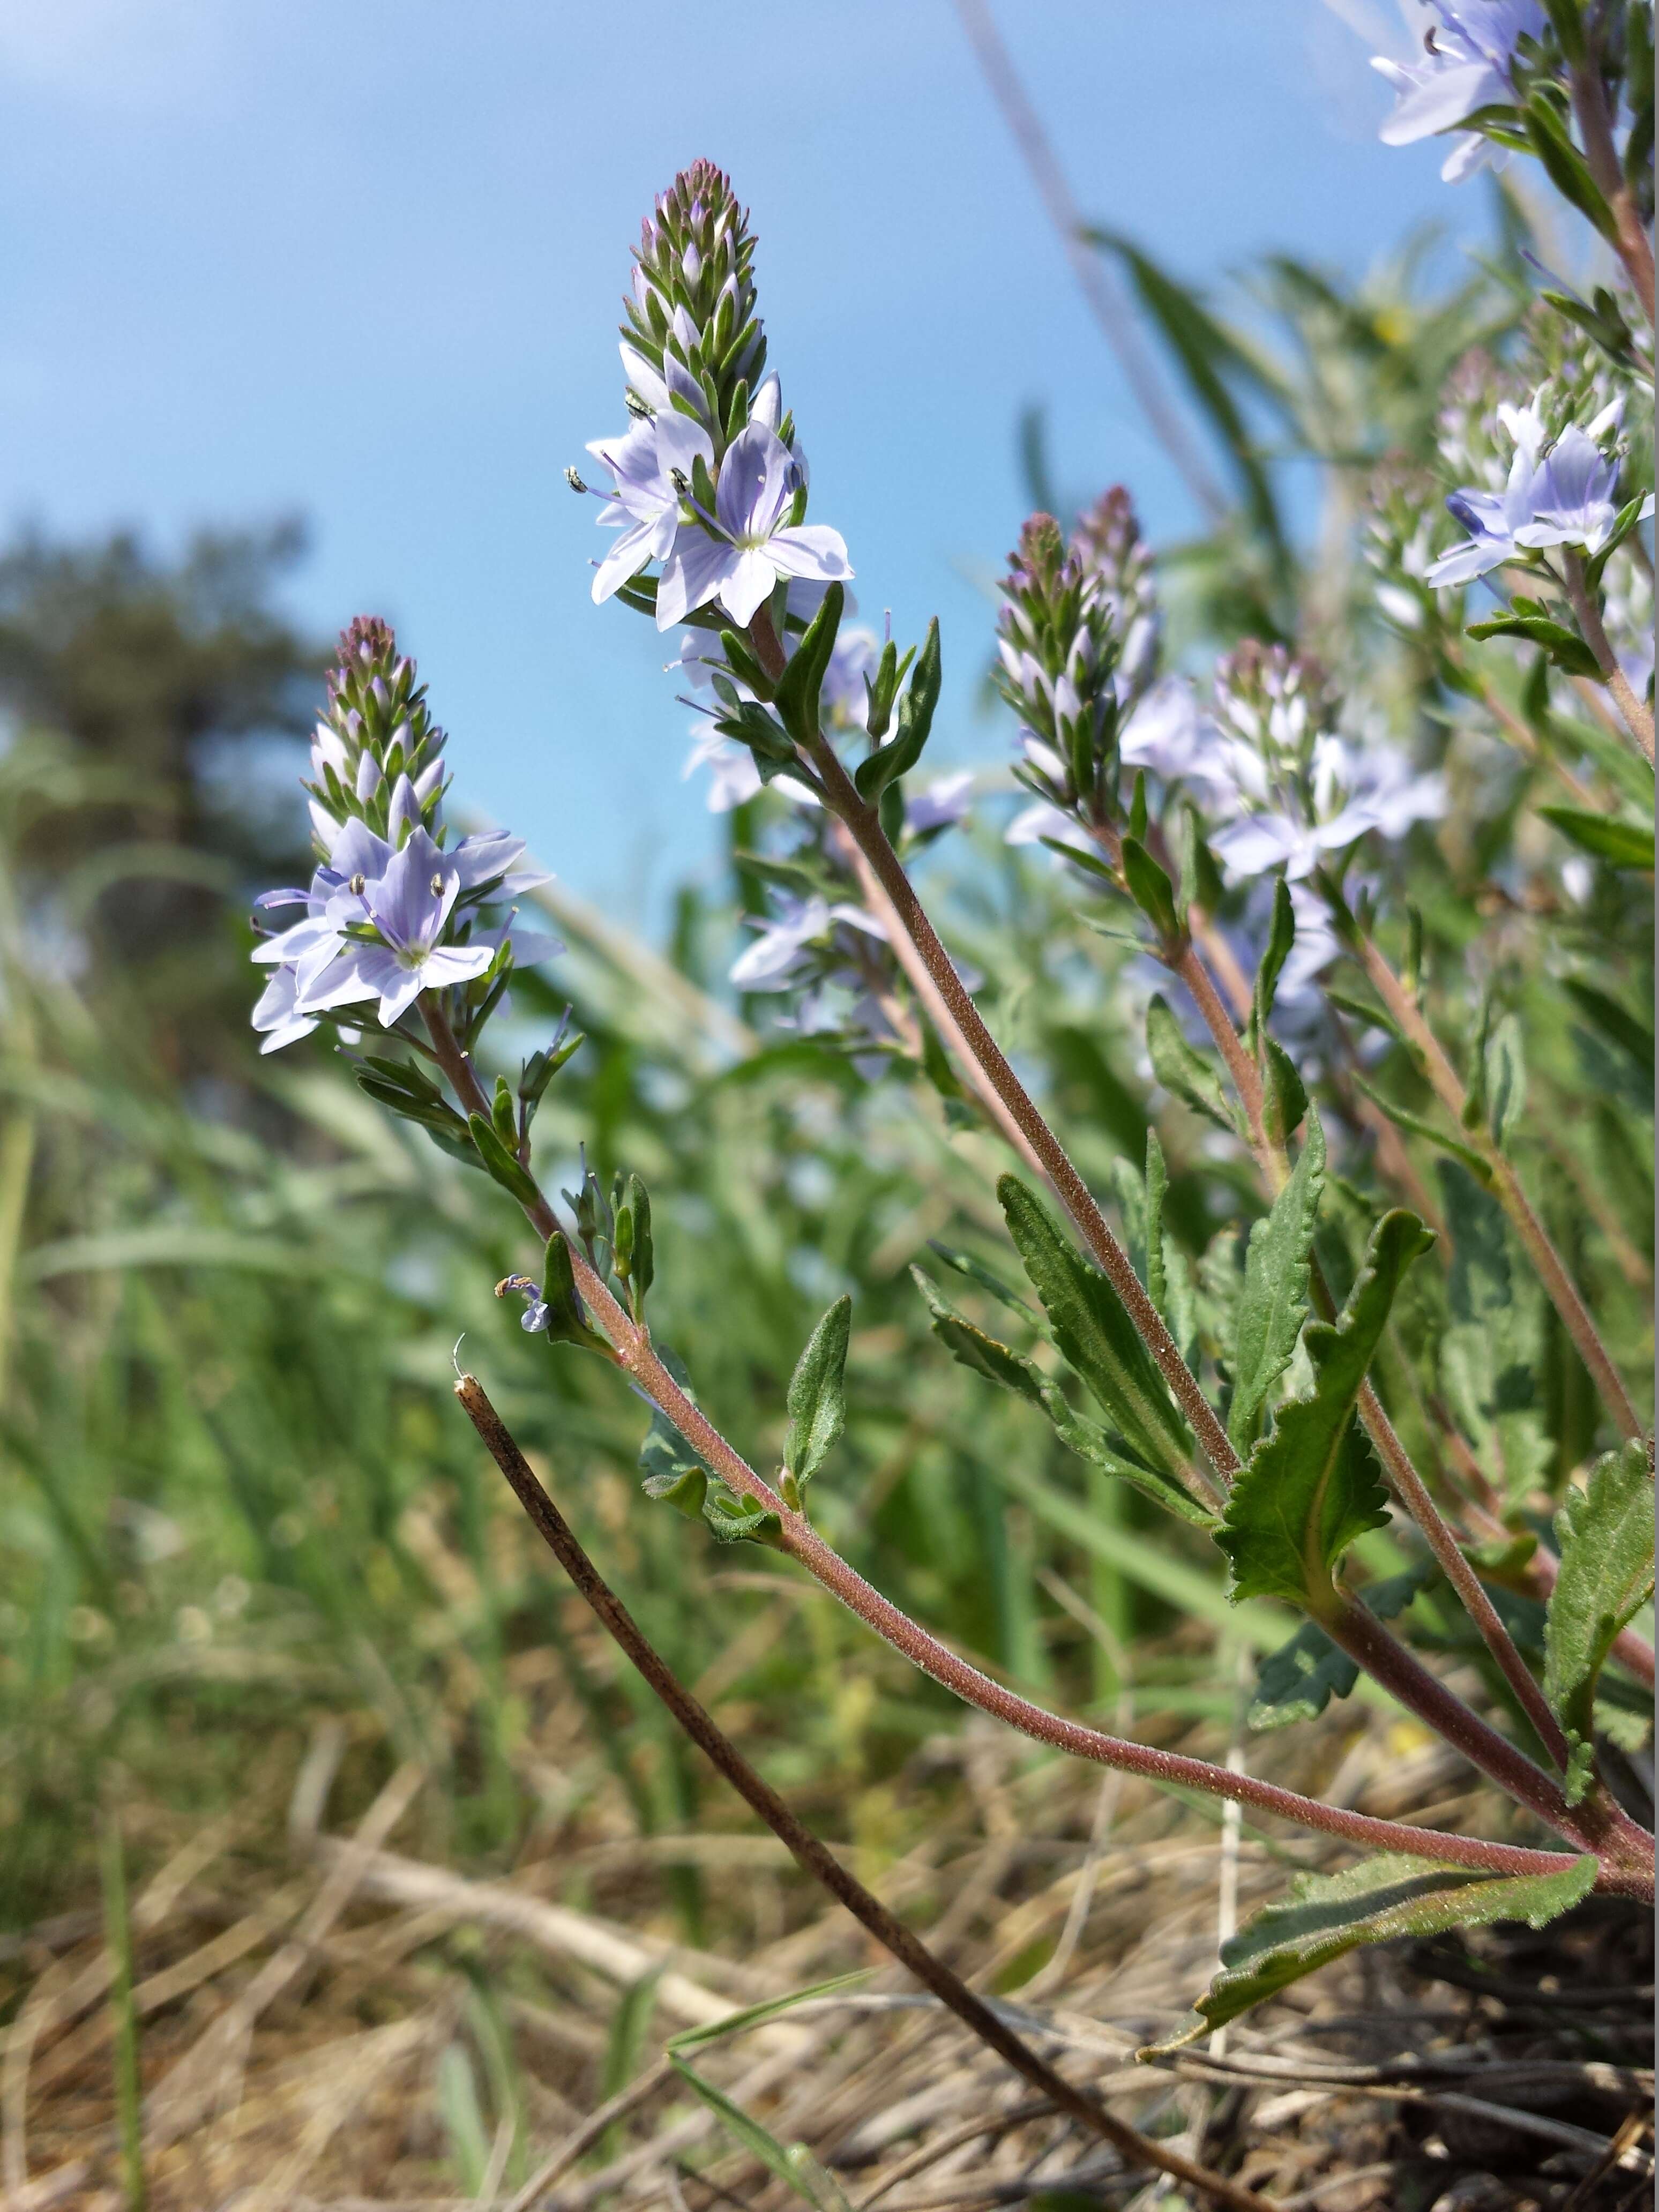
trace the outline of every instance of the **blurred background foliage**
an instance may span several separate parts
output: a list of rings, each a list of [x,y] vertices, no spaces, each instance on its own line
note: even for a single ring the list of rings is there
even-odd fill
[[[343,1796],[361,1805],[401,1758],[428,1765],[424,1848],[482,1867],[512,1865],[598,1796],[647,1835],[738,1819],[634,1684],[590,1638],[448,1400],[456,1337],[656,1644],[825,1831],[896,1852],[938,1783],[927,1755],[961,1715],[790,1569],[644,1505],[633,1468],[647,1413],[611,1372],[521,1334],[491,1286],[530,1257],[508,1201],[372,1106],[315,1046],[261,1061],[247,1027],[250,895],[307,866],[293,778],[326,653],[280,614],[280,581],[303,542],[288,526],[204,537],[173,562],[127,537],[79,546],[29,538],[0,561],[0,1913],[23,1925],[87,1891],[99,1792],[200,1816],[288,1784],[319,1713],[346,1717],[354,1745]],[[935,1237],[998,1258],[997,1147],[903,1067],[868,1085],[830,1048],[772,1030],[720,981],[760,888],[735,860],[726,888],[685,887],[660,954],[551,889],[548,901],[569,954],[517,986],[496,1045],[542,1042],[568,1000],[588,1042],[557,1080],[538,1124],[543,1155],[638,1171],[652,1191],[659,1265],[653,1316],[726,1433],[775,1464],[787,1374],[817,1313],[843,1288],[855,1294],[848,1448],[815,1498],[828,1533],[880,1587],[987,1665],[1080,1711],[1133,1711],[1139,1732],[1233,1716],[1238,1621],[1199,1546],[1066,1456],[1025,1409],[957,1374],[932,1340],[906,1269]],[[1454,819],[1404,850],[1437,1019],[1468,1030],[1474,932],[1525,1014],[1533,1089],[1519,1151],[1551,1224],[1618,1352],[1642,1364],[1653,1194],[1641,1066],[1650,915],[1642,879],[1598,866],[1588,904],[1565,915],[1544,889],[1560,853],[1516,870],[1510,841],[1524,799],[1582,739],[1571,699],[1522,703],[1524,663],[1500,646],[1460,690],[1454,641],[1383,624],[1364,545],[1379,471],[1430,470],[1446,380],[1472,343],[1501,355],[1522,319],[1518,220],[1507,214],[1489,263],[1448,289],[1414,248],[1356,286],[1280,258],[1254,270],[1226,315],[1129,249],[1115,246],[1232,491],[1213,531],[1160,557],[1174,657],[1186,666],[1246,635],[1292,638],[1345,672],[1369,667],[1426,764],[1462,729]],[[948,941],[987,975],[986,1009],[1099,1190],[1157,1122],[1173,1170],[1170,1217],[1191,1255],[1260,1207],[1247,1160],[1150,1083],[1129,953],[1078,924],[1070,881],[980,830],[931,865]],[[1583,1375],[1548,1315],[1539,1388],[1555,1484],[1592,1448],[1595,1416]],[[575,1696],[591,1716],[583,1765],[550,1771],[535,1756],[538,1703]],[[1350,1095],[1340,1192],[1363,1234],[1376,1133]],[[695,1866],[664,1866],[660,1904],[693,1940],[721,1912]],[[1034,499],[1063,512],[1100,489],[1051,484],[1036,417],[1023,432]],[[1420,1340],[1445,1325],[1444,1291],[1426,1278],[1410,1316]],[[1371,1075],[1409,1097],[1413,1078],[1381,1036]],[[1565,988],[1591,951],[1608,1017]],[[1431,1459],[1436,1442],[1408,1401],[1401,1425]],[[987,635],[946,639],[947,654],[984,655]],[[1328,1261],[1346,1282],[1340,1202]]]

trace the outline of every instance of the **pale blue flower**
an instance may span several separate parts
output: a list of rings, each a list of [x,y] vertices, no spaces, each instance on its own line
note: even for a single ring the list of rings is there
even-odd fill
[[[612,473],[615,489],[597,518],[599,526],[618,530],[621,533],[599,564],[591,589],[594,603],[603,603],[653,560],[665,561],[672,550],[680,523],[681,501],[696,459],[712,470],[714,450],[706,428],[665,405],[659,416],[634,424],[622,438],[592,441],[586,449]]]
[[[1401,64],[1379,56],[1371,64],[1395,88],[1399,101],[1378,133],[1384,143],[1399,146],[1454,130],[1482,108],[1514,106],[1518,96],[1513,77],[1517,41],[1522,36],[1542,37],[1545,15],[1537,0],[1431,0],[1431,4],[1407,5],[1406,16],[1417,33],[1422,58]],[[1487,165],[1501,166],[1502,152],[1479,132],[1460,133],[1441,171],[1445,181],[1460,182]]]
[[[842,536],[828,526],[792,525],[786,519],[805,481],[804,466],[766,422],[755,417],[738,434],[721,460],[714,514],[680,525],[658,586],[657,627],[665,630],[717,599],[738,627],[747,625],[781,578],[798,577],[827,584],[852,576]]]
[[[495,951],[489,943],[446,946],[439,942],[461,888],[459,871],[423,830],[416,829],[374,879],[355,878],[329,902],[327,914],[338,931],[350,923],[366,924],[378,933],[379,944],[341,937],[334,957],[322,968],[302,976],[295,1008],[302,1015],[377,998],[380,1024],[390,1030],[426,988],[442,988],[477,977],[490,967]]]
[[[809,948],[830,939],[838,923],[884,942],[886,933],[879,922],[859,906],[848,902],[832,902],[817,895],[803,899],[785,894],[780,899],[778,918],[762,927],[761,934],[738,957],[729,972],[729,980],[741,989],[756,992],[787,990],[796,975],[812,963]]]

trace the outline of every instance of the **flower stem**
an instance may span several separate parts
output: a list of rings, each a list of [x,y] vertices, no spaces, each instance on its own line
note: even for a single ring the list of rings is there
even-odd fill
[[[1644,700],[1639,699],[1613,650],[1602,621],[1596,594],[1589,586],[1583,559],[1577,549],[1562,548],[1564,581],[1581,632],[1627,727],[1650,767],[1655,764],[1655,727],[1653,713]]]
[[[1421,1532],[1555,1765],[1565,1773],[1571,1749],[1553,1710],[1402,1443],[1370,1380],[1360,1385],[1358,1411],[1381,1456],[1397,1500]],[[1265,1125],[1261,1079],[1192,944],[1186,941],[1164,948],[1164,959],[1187,984],[1229,1067],[1248,1118],[1253,1148],[1272,1200],[1288,1181],[1291,1166],[1285,1145],[1273,1141]],[[1311,1283],[1315,1298],[1327,1321],[1334,1317],[1334,1303],[1316,1258],[1311,1264]],[[1393,1654],[1410,1657],[1397,1640],[1377,1625],[1375,1637],[1366,1629],[1366,1668],[1387,1643]],[[1428,1695],[1425,1684],[1433,1684],[1437,1711],[1441,1698],[1451,1698],[1459,1716],[1478,1717],[1423,1669],[1422,1681],[1414,1685],[1419,1695]],[[1437,1717],[1433,1724],[1461,1749],[1467,1723],[1457,1717],[1455,1727]],[[1472,1750],[1469,1756],[1525,1802],[1532,1802]],[[1483,1748],[1490,1759],[1497,1732],[1486,1730]],[[1527,1760],[1528,1776],[1547,1781]],[[1395,1683],[1381,1674],[1377,1678],[1401,1695]]]
[[[1539,1873],[1557,1870],[1568,1862],[1561,1856],[1358,1814],[1195,1758],[1146,1747],[1051,1713],[978,1671],[877,1591],[768,1485],[679,1388],[652,1347],[647,1329],[635,1325],[581,1254],[573,1247],[569,1255],[579,1292],[609,1337],[617,1362],[714,1473],[737,1493],[777,1516],[782,1546],[827,1590],[913,1664],[965,1702],[1054,1749],[1145,1777],[1154,1783],[1217,1795],[1365,1848],[1401,1850],[1488,1872]],[[461,1103],[471,1112],[487,1110],[486,1095],[432,994],[419,1001],[435,1051]],[[1612,1860],[1604,1862],[1601,1885],[1617,1893],[1650,1897],[1651,1871]],[[544,1237],[561,1224],[540,1192],[523,1210]],[[1570,1823],[1561,1832],[1579,1841]]]
[[[1612,212],[1616,231],[1615,247],[1652,327],[1655,318],[1655,264],[1651,244],[1620,162],[1603,82],[1593,57],[1587,55],[1571,72],[1571,98],[1592,178]]]
[[[881,825],[877,810],[866,802],[828,744],[819,739],[811,756],[832,808],[843,821],[890,902],[903,939],[908,939],[966,1049],[1060,1197],[1089,1250],[1107,1276],[1175,1396],[1222,1488],[1240,1464],[1218,1419],[1081,1176],[994,1042],[946,953]]]
[[[1113,2118],[1091,2095],[1060,2075],[848,1869],[755,1770],[654,1650],[616,1594],[609,1588],[530,1466],[476,1377],[463,1374],[454,1387],[460,1405],[532,1522],[591,1609],[679,1726],[791,1852],[796,1862],[977,2037],[1062,2112],[1115,2147],[1130,2164],[1164,2172],[1235,2212],[1261,2212],[1268,2202]]]
[[[1510,1159],[1481,1130],[1469,1127],[1464,1114],[1468,1101],[1464,1087],[1416,1000],[1391,969],[1370,933],[1349,927],[1349,941],[1386,1008],[1419,1058],[1431,1085],[1459,1129],[1486,1161],[1494,1194],[1513,1224],[1575,1346],[1624,1437],[1633,1439],[1644,1434],[1641,1420],[1577,1289],[1525,1194]]]

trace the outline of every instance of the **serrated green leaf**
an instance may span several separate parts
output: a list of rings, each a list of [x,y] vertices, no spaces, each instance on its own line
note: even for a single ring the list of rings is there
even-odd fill
[[[1125,836],[1121,843],[1121,866],[1131,897],[1164,944],[1174,944],[1182,933],[1176,908],[1174,890],[1167,873],[1134,836]]]
[[[1217,1540],[1232,1562],[1234,1595],[1288,1596],[1317,1615],[1332,1602],[1331,1571],[1350,1542],[1388,1521],[1386,1496],[1353,1419],[1357,1400],[1405,1271],[1434,1239],[1416,1215],[1397,1209],[1378,1221],[1345,1309],[1334,1324],[1310,1321],[1303,1338],[1316,1375],[1312,1395],[1281,1407],[1273,1433],[1260,1442],[1234,1484]]]
[[[1536,811],[1579,848],[1618,866],[1652,872],[1655,867],[1655,837],[1651,824],[1636,823],[1591,811],[1558,806],[1541,806]]]
[[[1593,1777],[1591,1757],[1596,1684],[1615,1638],[1653,1592],[1655,1488],[1644,1444],[1636,1439],[1597,1462],[1584,1488],[1570,1490],[1555,1522],[1561,1563],[1546,1616],[1544,1689],[1575,1750],[1574,1769],[1569,1778],[1569,1802],[1577,1802]]]
[[[1271,1731],[1322,1714],[1332,1697],[1340,1699],[1352,1693],[1360,1669],[1310,1620],[1287,1643],[1262,1660],[1247,1719],[1249,1728],[1259,1732]],[[1397,1575],[1366,1585],[1362,1595],[1367,1609],[1379,1619],[1396,1618],[1434,1577],[1436,1568],[1426,1561]]]
[[[1222,1949],[1223,1969],[1195,2009],[1170,2035],[1138,2053],[1142,2058],[1164,2055],[1232,2020],[1261,2002],[1357,1947],[1408,1936],[1422,1938],[1456,1928],[1515,1919],[1540,1929],[1588,1895],[1599,1871],[1595,1856],[1588,1853],[1559,1871],[1533,1875],[1497,1875],[1392,1853],[1330,1875],[1303,1875],[1292,1882],[1285,1898],[1259,1914]]]
[[[1146,1042],[1154,1074],[1164,1089],[1233,1135],[1242,1132],[1217,1064],[1188,1041],[1170,1006],[1161,995],[1153,994],[1146,1015]]]
[[[1544,1298],[1533,1271],[1522,1261],[1498,1200],[1455,1162],[1437,1163],[1452,1259],[1447,1284],[1449,1321],[1438,1350],[1442,1388],[1463,1433],[1478,1451],[1490,1477],[1516,1500],[1526,1495],[1551,1464],[1553,1448],[1535,1400],[1535,1377],[1542,1370],[1546,1322]]]
[[[1033,1194],[1010,1174],[999,1179],[998,1194],[1015,1248],[1046,1311],[1060,1354],[1082,1378],[1127,1444],[1133,1458],[1178,1480],[1191,1472],[1193,1448],[1183,1420],[1115,1290],[1104,1276],[1079,1255]]]
[[[948,1304],[927,1274],[914,1267],[911,1273],[929,1307],[934,1333],[958,1363],[1034,1405],[1048,1417],[1060,1441],[1085,1461],[1111,1475],[1131,1483],[1163,1506],[1195,1525],[1212,1528],[1215,1516],[1192,1498],[1178,1481],[1158,1468],[1142,1466],[1114,1448],[1103,1430],[1074,1413],[1058,1384],[1042,1374],[1030,1359],[993,1338]]]
[[[1246,1453],[1253,1443],[1269,1393],[1289,1364],[1309,1310],[1310,1253],[1324,1183],[1326,1146],[1318,1114],[1309,1109],[1306,1134],[1294,1171],[1267,1216],[1254,1224],[1246,1253],[1243,1284],[1237,1307],[1232,1334],[1234,1393],[1229,1412],[1228,1434],[1237,1450]]]
[[[798,1485],[803,1487],[822,1465],[845,1428],[845,1366],[850,1334],[851,1297],[844,1293],[825,1313],[815,1328],[795,1367],[786,1396],[788,1423],[785,1444],[785,1464]]]
[[[1263,1119],[1267,1137],[1274,1145],[1284,1146],[1302,1122],[1309,1109],[1307,1093],[1300,1076],[1290,1056],[1273,1037],[1265,1033],[1261,1034],[1259,1056],[1263,1085]]]

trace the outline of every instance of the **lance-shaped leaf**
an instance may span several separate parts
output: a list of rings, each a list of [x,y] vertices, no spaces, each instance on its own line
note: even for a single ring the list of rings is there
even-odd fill
[[[795,1367],[787,1394],[788,1424],[785,1444],[785,1468],[801,1488],[817,1470],[842,1433],[845,1425],[844,1373],[850,1334],[851,1297],[844,1293],[824,1314],[812,1333]]]
[[[1290,1640],[1262,1660],[1247,1719],[1250,1729],[1266,1732],[1319,1716],[1333,1696],[1340,1699],[1351,1694],[1358,1678],[1358,1668],[1313,1621],[1306,1622]],[[1402,1612],[1435,1576],[1434,1564],[1424,1561],[1401,1574],[1366,1585],[1362,1595],[1367,1609],[1379,1619],[1392,1619]]]
[[[1081,1257],[1032,1193],[1011,1175],[1001,1177],[997,1190],[1012,1240],[1047,1314],[1060,1354],[1085,1382],[1135,1459],[1179,1479],[1191,1468],[1193,1447],[1185,1424],[1120,1299],[1106,1277]]]
[[[1595,1882],[1599,1863],[1589,1853],[1557,1871],[1534,1875],[1496,1875],[1401,1854],[1390,1854],[1362,1863],[1335,1875],[1304,1875],[1295,1879],[1283,1899],[1266,1908],[1222,1948],[1223,1970],[1194,2009],[1170,2036],[1137,2054],[1143,2058],[1164,2055],[1221,2026],[1302,1978],[1358,1947],[1408,1936],[1420,1939],[1455,1929],[1516,1919],[1540,1929],[1580,1901]]]
[[[1230,1104],[1218,1064],[1188,1042],[1167,1002],[1158,994],[1153,994],[1147,1009],[1146,1029],[1148,1053],[1156,1078],[1164,1089],[1233,1135],[1242,1134],[1239,1119]]]
[[[1273,901],[1267,940],[1256,975],[1253,997],[1253,1018],[1257,1033],[1264,1032],[1274,1004],[1279,981],[1296,938],[1295,914],[1288,886],[1282,876],[1275,878]]]
[[[1318,1114],[1310,1108],[1305,1139],[1295,1169],[1268,1215],[1252,1227],[1234,1327],[1234,1394],[1229,1413],[1228,1434],[1236,1449],[1245,1452],[1253,1441],[1269,1394],[1291,1360],[1309,1309],[1310,1249],[1324,1182],[1326,1148]]]
[[[1386,1496],[1353,1419],[1357,1400],[1405,1270],[1434,1240],[1416,1215],[1397,1209],[1379,1220],[1346,1304],[1335,1324],[1309,1322],[1303,1337],[1316,1376],[1312,1395],[1280,1408],[1273,1433],[1259,1443],[1231,1492],[1218,1542],[1232,1562],[1234,1596],[1287,1596],[1316,1613],[1332,1601],[1331,1569],[1355,1538],[1388,1521]]]
[[[958,1363],[1034,1405],[1046,1415],[1063,1444],[1104,1472],[1130,1482],[1167,1509],[1196,1525],[1212,1528],[1215,1517],[1176,1481],[1157,1468],[1143,1467],[1115,1449],[1103,1431],[1073,1411],[1058,1384],[1042,1374],[1030,1359],[993,1338],[948,1304],[932,1280],[918,1267],[910,1271],[931,1310],[933,1331]]]
[[[1502,1483],[1510,1499],[1523,1498],[1549,1465],[1553,1448],[1537,1401],[1536,1377],[1543,1370],[1547,1320],[1543,1294],[1532,1269],[1523,1262],[1498,1200],[1455,1164],[1437,1163],[1452,1256],[1448,1288],[1450,1322],[1440,1339],[1439,1355],[1443,1389],[1463,1432],[1477,1448],[1490,1477]]]
[[[1591,1759],[1596,1682],[1615,1638],[1653,1592],[1655,1488],[1643,1443],[1633,1440],[1597,1462],[1585,1488],[1571,1491],[1555,1522],[1561,1564],[1547,1609],[1545,1632],[1545,1691],[1574,1748],[1566,1790],[1571,1803],[1580,1800],[1593,1777]]]

